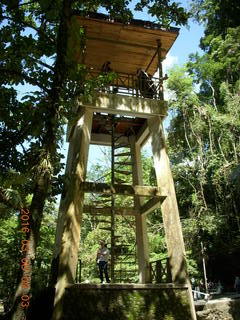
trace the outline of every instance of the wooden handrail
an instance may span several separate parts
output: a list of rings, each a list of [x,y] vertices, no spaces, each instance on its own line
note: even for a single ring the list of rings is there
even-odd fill
[[[103,85],[96,90],[112,93],[121,94],[139,97],[152,99],[161,100],[163,89],[163,81],[167,79],[166,75],[164,78],[150,77],[146,73],[142,73],[142,76],[137,76],[137,74],[119,73],[115,72],[116,76],[112,81],[107,84]],[[104,75],[104,73],[100,71],[96,70],[88,70],[86,78],[94,78],[100,75]]]
[[[168,257],[160,259],[157,260],[151,261],[150,260],[150,264],[160,261],[167,260],[170,258]]]

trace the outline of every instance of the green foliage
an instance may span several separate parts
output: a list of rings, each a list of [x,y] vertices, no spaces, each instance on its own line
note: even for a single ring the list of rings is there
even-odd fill
[[[239,251],[238,242],[240,229],[239,218],[240,209],[238,199],[239,191],[238,177],[239,151],[239,137],[240,133],[239,118],[239,65],[240,61],[239,52],[239,24],[232,9],[223,15],[223,11],[232,1],[197,1],[195,9],[198,19],[206,21],[206,30],[202,45],[208,53],[202,56],[196,54],[190,56],[190,60],[185,68],[172,70],[168,82],[168,87],[176,95],[169,101],[173,116],[168,132],[168,141],[176,186],[176,189],[183,226],[185,242],[190,254],[189,259],[197,262],[201,270],[200,240],[204,243],[206,257],[209,262],[209,276],[214,279],[214,270],[218,267],[211,265],[216,256],[225,255],[228,259]],[[233,265],[232,278],[238,268]],[[196,90],[195,83],[200,84],[200,91]],[[240,10],[238,5],[236,11]],[[190,271],[194,275],[194,270]]]
[[[20,230],[19,213],[15,211],[11,216],[0,218],[0,258],[2,262],[0,277],[0,299],[3,299],[6,307],[10,307],[12,295],[16,288],[19,275],[19,271],[20,259],[22,258],[21,245],[21,241],[23,239],[23,234]],[[54,205],[48,202],[44,210],[44,217],[40,231],[41,235],[34,267],[34,275],[32,289],[33,295],[38,289],[46,287],[49,277],[50,268],[55,237],[56,213],[56,209]]]
[[[36,258],[34,266],[33,280],[32,287],[33,294],[41,289],[44,289],[48,284],[50,274],[51,264],[53,254],[55,239],[55,233],[57,217],[57,209],[55,204],[47,202],[44,209],[44,217],[42,221],[40,232],[40,238],[37,250]]]
[[[187,13],[185,9],[179,5],[179,3],[168,1],[170,0],[164,1],[160,1],[140,0],[135,6],[135,10],[138,11],[143,11],[143,9],[147,8],[148,12],[151,16],[156,17],[159,23],[164,26],[168,26],[173,22],[177,25],[184,25],[186,24],[189,17],[189,13]]]
[[[150,261],[154,261],[162,259],[167,258],[167,252],[166,245],[165,243],[163,230],[158,230],[160,231],[156,233],[148,232],[149,247],[150,257]]]
[[[194,54],[190,55],[190,60],[187,65],[189,71],[194,78],[194,81],[200,85],[202,96],[202,98],[214,105],[218,104],[218,108],[222,108],[224,103],[220,92],[221,84],[225,82],[229,84],[229,88],[234,89],[235,84],[239,78],[239,72],[240,56],[239,52],[240,34],[240,27],[227,29],[226,36],[220,35],[216,37],[210,42],[211,50],[209,53],[200,57],[198,54]]]
[[[232,0],[225,0],[227,1],[219,0],[195,0],[191,2],[192,8],[192,13],[196,20],[205,24],[205,35],[201,41],[201,47],[205,49],[211,49],[210,42],[216,37],[220,35],[225,36],[228,28],[235,28],[239,26],[239,22],[240,6],[239,2]]]
[[[0,251],[1,263],[0,286],[0,299],[4,299],[6,307],[7,306],[15,285],[17,277],[17,272],[19,264],[20,254],[20,241],[21,237],[20,233],[18,229],[18,221],[16,214],[10,218],[0,219],[0,235],[1,233],[0,242]]]

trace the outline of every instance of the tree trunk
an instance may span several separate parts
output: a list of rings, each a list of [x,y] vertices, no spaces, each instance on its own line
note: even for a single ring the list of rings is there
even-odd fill
[[[30,222],[29,228],[30,232],[26,234],[26,239],[21,242],[22,257],[20,261],[20,280],[17,285],[16,292],[15,291],[13,306],[11,312],[11,319],[14,320],[25,319],[25,315],[28,308],[30,304],[31,298],[30,289],[31,291],[32,270],[36,254],[36,249],[39,239],[39,232],[42,220],[44,203],[47,196],[47,192],[50,180],[48,176],[41,175],[38,179],[29,212]]]
[[[51,184],[51,173],[48,169],[51,168],[54,163],[56,152],[56,135],[59,128],[58,113],[61,102],[61,94],[64,87],[64,83],[66,79],[67,72],[67,68],[65,59],[66,55],[66,48],[68,33],[71,4],[72,0],[63,0],[60,24],[59,26],[57,42],[57,56],[54,71],[54,81],[49,95],[49,99],[47,99],[49,106],[48,111],[45,117],[46,129],[46,133],[43,139],[42,152],[46,156],[40,159],[37,169],[39,173],[37,179],[29,212],[31,219],[30,231],[27,235],[28,245],[21,260],[21,264],[26,263],[28,271],[27,273],[21,268],[21,278],[20,283],[18,283],[14,297],[14,303],[10,313],[11,320],[21,320],[25,319],[25,314],[28,307],[28,300],[30,296],[31,286],[32,269],[36,255],[36,250],[39,239],[39,233],[43,216],[43,208],[48,195],[48,191]],[[47,161],[48,165],[47,171],[42,170],[42,160]],[[28,284],[23,286],[23,279],[27,280]]]

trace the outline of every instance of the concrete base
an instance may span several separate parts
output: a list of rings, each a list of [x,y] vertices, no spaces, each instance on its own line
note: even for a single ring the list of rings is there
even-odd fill
[[[206,303],[205,304],[201,311],[197,311],[197,319],[200,320],[216,320],[214,319],[221,320],[240,320],[240,294],[239,296],[235,295],[237,296],[229,297],[222,297],[217,299],[211,300],[210,300]],[[198,309],[197,305],[195,309]]]
[[[82,284],[77,284],[68,287],[65,291],[63,303],[64,314],[61,320],[187,320],[191,319],[190,308],[187,301],[187,288],[185,285],[161,284],[157,285],[149,284],[106,284],[102,285]]]

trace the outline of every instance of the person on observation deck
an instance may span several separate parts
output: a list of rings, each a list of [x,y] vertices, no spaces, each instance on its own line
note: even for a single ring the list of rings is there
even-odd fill
[[[110,61],[106,61],[102,66],[101,68],[101,72],[106,73],[113,71],[112,70],[110,66],[111,62]]]

